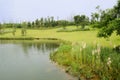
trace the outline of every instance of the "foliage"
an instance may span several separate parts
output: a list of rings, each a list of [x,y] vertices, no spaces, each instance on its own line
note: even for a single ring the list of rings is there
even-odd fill
[[[0,33],[2,33],[2,26],[0,22]]]
[[[74,21],[77,27],[77,29],[80,24],[83,30],[87,24],[88,26],[89,20],[89,19],[87,16],[83,15],[79,16],[81,15],[78,15],[74,16]]]
[[[66,25],[67,26],[69,22],[66,20],[59,20],[57,21],[59,26],[63,27],[63,29],[66,29]]]
[[[60,29],[56,31],[59,32],[69,32],[82,31],[90,31],[90,29],[88,28],[84,28],[84,30],[82,29],[70,29],[64,28],[66,29]]]
[[[120,54],[118,54],[111,49],[104,47],[100,46],[99,44],[95,44],[91,46],[86,44],[85,42],[80,43],[82,44],[76,43],[72,43],[72,45],[61,45],[60,48],[58,48],[57,52],[51,54],[51,59],[56,62],[57,62],[61,65],[65,66],[66,68],[66,72],[68,72],[77,76],[81,76],[80,77],[84,76],[84,78],[88,79],[92,79],[92,80],[96,79],[97,76],[97,80],[102,80],[106,79],[111,80],[115,80],[119,79],[120,69],[119,60],[120,62]]]
[[[104,27],[99,31],[98,36],[99,37],[107,37],[112,36],[110,35],[114,32],[112,31],[116,31],[116,34],[119,35],[120,35],[120,19],[116,19],[110,22],[109,23],[106,27]]]
[[[27,28],[26,22],[23,22],[21,30],[21,35],[24,36],[27,34],[26,28]]]
[[[100,12],[100,21],[96,23],[94,23],[94,26],[98,28],[101,28],[99,32],[98,33],[98,37],[110,37],[113,32],[116,31],[116,34],[119,35],[120,35],[120,25],[119,27],[120,21],[120,0],[118,0],[117,5],[116,5],[111,9],[107,9]]]
[[[74,15],[74,21],[77,27],[79,26],[79,21],[80,15],[76,15],[75,17]]]

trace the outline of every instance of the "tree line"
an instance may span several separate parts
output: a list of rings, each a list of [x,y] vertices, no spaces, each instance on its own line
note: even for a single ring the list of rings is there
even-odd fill
[[[111,35],[115,30],[116,32],[117,33],[115,34],[120,35],[120,0],[118,0],[116,5],[113,8],[104,10],[100,9],[100,6],[97,6],[96,9],[98,11],[91,14],[91,19],[87,16],[83,14],[84,15],[76,15],[73,17],[73,21],[67,20],[55,20],[53,16],[51,17],[48,16],[47,18],[42,18],[34,20],[36,21],[29,22],[13,23],[5,23],[1,24],[0,22],[0,32],[1,34],[4,30],[4,28],[13,28],[15,32],[15,28],[21,28],[23,33],[25,33],[27,28],[34,29],[42,28],[57,27],[63,27],[64,30],[66,27],[67,26],[71,26],[75,25],[77,28],[78,29],[80,25],[81,27],[81,29],[84,30],[85,26],[88,25],[92,26],[92,28],[98,28],[100,29],[98,33],[98,37],[107,37],[111,36]]]
[[[6,28],[13,28],[13,27],[16,27],[17,28],[27,27],[27,28],[48,28],[48,27],[59,27],[59,26],[65,27],[65,26],[76,25],[77,24],[78,25],[78,24],[83,24],[79,20],[82,20],[82,19],[78,19],[78,18],[80,18],[79,15],[78,18],[77,18],[78,20],[76,20],[76,18],[74,18],[74,21],[69,21],[69,20],[55,20],[54,17],[40,18],[40,19],[36,19],[35,21],[32,21],[32,22],[21,22],[21,23],[4,23],[2,24],[0,23],[0,28],[2,28],[2,27],[6,27]],[[84,18],[86,18],[86,17],[88,18],[87,16],[84,15],[82,15],[84,21]],[[89,19],[88,19],[88,22],[89,22]],[[77,23],[76,22],[77,21]],[[74,16],[75,17],[75,16]],[[76,16],[77,17],[77,16]]]

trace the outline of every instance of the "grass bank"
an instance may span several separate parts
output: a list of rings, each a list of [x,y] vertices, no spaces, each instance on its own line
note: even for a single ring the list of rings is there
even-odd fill
[[[53,61],[58,63],[59,65],[64,66],[65,72],[66,72],[73,75],[78,77],[78,80],[119,80],[120,78],[120,54],[114,51],[110,48],[101,46],[101,45],[96,43],[92,45],[87,44],[84,42],[80,43],[66,44],[61,44],[57,51],[51,54],[50,57]]]
[[[83,41],[87,43],[88,44],[90,44],[94,42],[98,43],[104,46],[111,47],[113,47],[115,45],[120,44],[120,38],[119,36],[115,36],[115,34],[112,35],[109,39],[99,38],[96,36],[98,31],[97,30],[83,31],[66,32],[58,32],[56,31],[63,29],[61,28],[55,28],[55,29],[39,30],[39,29],[37,30],[27,29],[27,32],[26,36],[22,36],[21,33],[21,29],[16,29],[15,35],[14,37],[12,33],[8,33],[0,35],[0,39],[24,39],[22,40],[27,39],[43,39],[41,38],[46,39],[44,38],[53,39],[57,39],[73,42],[79,42],[79,43]],[[76,27],[74,26],[68,26],[70,27],[66,27],[66,29],[76,29]],[[10,30],[12,29],[9,29],[6,31]]]
[[[54,28],[56,29],[38,30],[34,30],[28,29],[27,32],[26,36],[21,36],[21,29],[16,29],[16,32],[14,36],[13,35],[12,33],[8,33],[6,34],[0,35],[0,39],[30,39],[34,41],[43,39],[56,39],[70,42],[72,42],[67,44],[65,43],[60,45],[60,46],[57,51],[50,55],[51,59],[61,65],[65,67],[65,71],[80,78],[85,78],[86,80],[90,79],[95,80],[116,80],[120,79],[120,54],[119,54],[112,50],[113,47],[117,45],[120,45],[120,37],[113,34],[110,38],[104,39],[106,38],[99,38],[96,36],[98,31],[98,30],[83,31],[65,32],[57,32],[62,29],[60,28]],[[67,27],[67,29],[73,29],[77,27],[69,26],[71,27]]]

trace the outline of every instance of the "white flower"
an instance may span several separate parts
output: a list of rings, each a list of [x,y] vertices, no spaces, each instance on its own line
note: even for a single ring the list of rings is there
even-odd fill
[[[82,52],[82,48],[80,46],[80,52]]]
[[[107,65],[110,66],[110,65],[112,62],[111,63],[111,58],[109,56],[107,60]]]
[[[93,51],[92,49],[92,55],[96,54],[95,53],[94,49]]]
[[[73,46],[72,49],[73,50],[74,50]]]
[[[99,51],[95,50],[93,51],[96,53]]]
[[[97,50],[98,54],[99,55],[100,55],[101,49],[99,46]]]
[[[73,42],[72,45],[73,47],[75,44],[75,42]]]
[[[116,47],[116,45],[114,45],[114,50]]]
[[[108,61],[112,60],[110,59],[112,58],[108,57]]]
[[[83,49],[87,48],[86,47],[86,43],[83,43]]]
[[[111,62],[112,61],[108,61],[107,64],[108,65],[110,66]]]

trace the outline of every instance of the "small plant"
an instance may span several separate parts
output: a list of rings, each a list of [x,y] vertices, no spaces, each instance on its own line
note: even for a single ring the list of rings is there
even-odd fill
[[[56,61],[62,65],[67,67],[67,69],[69,69],[68,72],[69,73],[76,75],[76,76],[80,75],[85,76],[83,77],[89,79],[92,78],[94,80],[94,78],[97,78],[99,80],[116,80],[118,79],[120,75],[119,76],[120,72],[120,63],[119,65],[120,59],[120,55],[108,48],[102,47],[98,44],[97,44],[93,46],[88,45],[84,42],[80,43],[82,44],[78,43],[72,43],[72,45],[67,44],[67,45],[62,44],[58,49],[58,50],[53,56],[53,57]],[[70,67],[70,70],[69,68]]]

